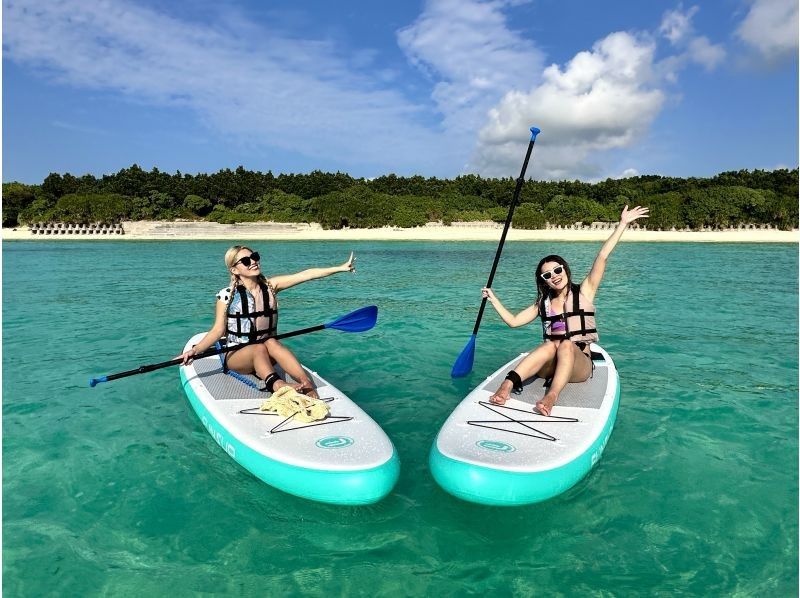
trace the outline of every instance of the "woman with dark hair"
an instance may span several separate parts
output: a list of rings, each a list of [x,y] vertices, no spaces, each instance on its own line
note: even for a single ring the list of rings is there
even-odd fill
[[[524,381],[534,375],[552,379],[548,391],[536,405],[539,412],[548,417],[561,392],[568,382],[583,382],[591,376],[592,366],[589,345],[599,339],[595,325],[593,301],[604,274],[608,258],[629,224],[637,219],[648,217],[649,209],[638,206],[629,210],[627,204],[621,214],[619,224],[600,250],[587,277],[579,285],[574,283],[567,263],[561,256],[549,255],[541,260],[536,269],[537,297],[535,303],[515,315],[508,311],[490,288],[483,288],[482,293],[509,327],[519,327],[541,318],[544,342],[528,354],[509,374],[490,399],[493,403],[502,405],[507,401],[511,390],[521,388]]]

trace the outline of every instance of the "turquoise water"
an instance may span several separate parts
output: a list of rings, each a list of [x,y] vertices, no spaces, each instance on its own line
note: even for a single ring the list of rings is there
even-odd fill
[[[453,382],[448,371],[469,337],[496,246],[489,243],[251,243],[267,257],[266,272],[279,273],[344,262],[350,249],[357,251],[359,272],[309,283],[282,293],[281,331],[321,323],[373,302],[381,308],[377,327],[361,335],[327,331],[286,341],[302,359],[359,403],[390,435],[403,461],[398,486],[383,502],[367,507],[337,507],[294,498],[261,483],[227,457],[203,428],[184,396],[175,368],[87,387],[88,378],[173,357],[191,335],[210,326],[215,292],[227,283],[222,258],[227,242],[43,242],[3,242],[3,589],[7,596],[179,596],[220,593],[247,596],[599,595],[796,596],[798,591],[798,254],[797,245],[624,244],[616,250],[597,299],[602,345],[615,357],[623,389],[617,425],[600,463],[583,481],[559,498],[528,507],[497,509],[463,502],[444,493],[428,474],[427,454],[440,425],[465,394],[489,373],[539,340],[538,328],[509,329],[489,310],[479,332],[473,375]],[[493,286],[508,306],[521,309],[532,301],[532,269],[542,254],[556,252],[568,258],[576,275],[587,272],[599,243],[509,243]]]

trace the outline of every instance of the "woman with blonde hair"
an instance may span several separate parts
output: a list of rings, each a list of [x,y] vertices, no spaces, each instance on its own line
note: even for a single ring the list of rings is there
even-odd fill
[[[225,354],[224,368],[243,374],[254,374],[264,382],[262,390],[273,392],[289,384],[275,372],[275,362],[297,382],[290,386],[314,398],[318,398],[313,383],[292,352],[276,339],[278,318],[278,293],[299,284],[343,272],[355,272],[355,258],[351,252],[349,259],[341,265],[325,268],[314,268],[291,274],[267,277],[261,272],[260,254],[245,246],[236,245],[226,250],[225,263],[230,275],[230,285],[217,294],[214,325],[197,345],[180,355],[184,364],[191,363],[195,355],[202,353],[224,337],[228,346],[245,345]]]

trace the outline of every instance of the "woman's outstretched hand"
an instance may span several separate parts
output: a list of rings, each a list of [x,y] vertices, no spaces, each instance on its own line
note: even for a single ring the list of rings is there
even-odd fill
[[[649,208],[638,206],[629,210],[627,204],[624,208],[620,217],[620,223],[626,225],[640,218],[649,218]]]
[[[355,273],[355,263],[356,259],[352,251],[348,260],[343,264],[339,267],[341,272],[351,272]]]
[[[491,288],[485,286],[482,290],[482,298],[489,299],[487,300],[491,303],[495,303],[493,302],[496,301],[496,297]]]

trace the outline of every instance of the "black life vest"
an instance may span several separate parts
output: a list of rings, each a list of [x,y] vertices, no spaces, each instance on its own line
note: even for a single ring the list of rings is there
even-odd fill
[[[584,295],[580,291],[580,286],[576,284],[570,284],[570,290],[564,304],[564,313],[550,316],[548,310],[550,303],[549,298],[543,297],[540,301],[539,310],[543,331],[544,340],[562,340],[567,339],[577,342],[596,342],[599,338],[595,322],[595,309],[593,303]],[[552,324],[557,321],[562,321],[565,325],[565,331],[552,332]],[[567,308],[570,303],[569,295],[572,295],[571,308]]]
[[[260,282],[259,283],[264,305],[263,310],[255,311],[256,300],[246,289],[243,285],[237,286],[235,290],[236,296],[229,302],[227,314],[227,344],[240,344],[271,337],[277,335],[278,311],[277,300],[275,294],[270,286]],[[257,322],[259,317],[267,318],[266,328],[258,329]]]

